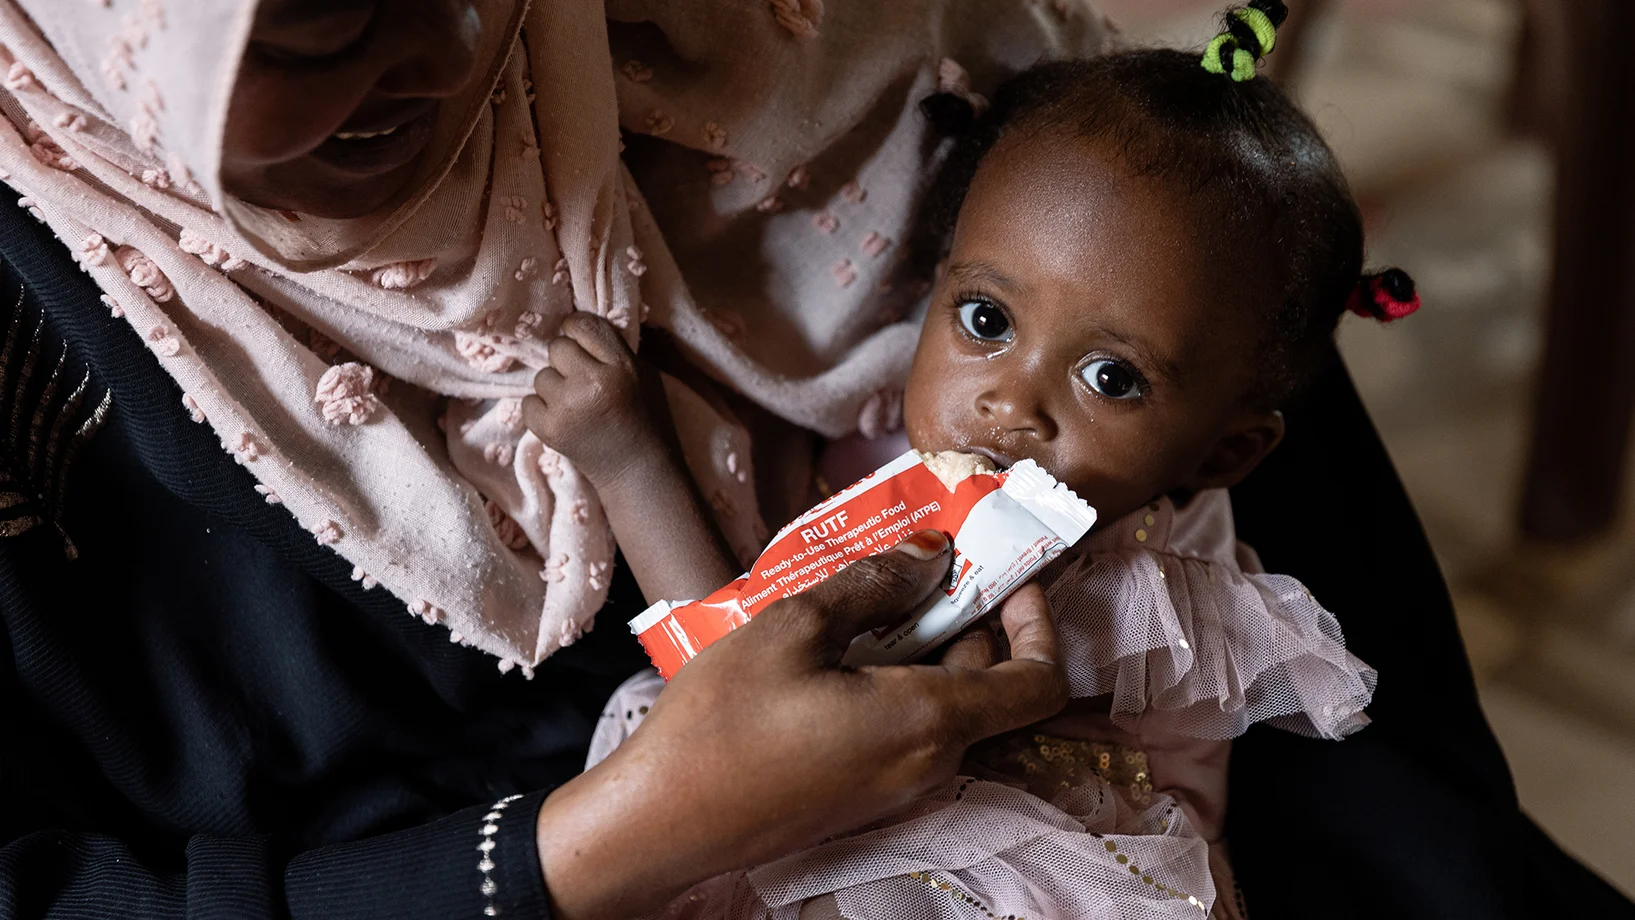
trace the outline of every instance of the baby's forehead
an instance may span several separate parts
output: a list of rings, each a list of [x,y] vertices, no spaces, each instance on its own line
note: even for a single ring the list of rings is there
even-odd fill
[[[1056,232],[1105,223],[1117,224],[1123,238],[1135,243],[1172,249],[1203,249],[1220,204],[1214,188],[1192,186],[1183,176],[1155,174],[1132,168],[1112,139],[1087,137],[1063,130],[1030,131],[1002,138],[980,163],[960,210],[959,223],[992,220],[1047,221]]]
[[[1136,174],[1103,141],[1045,135],[1002,141],[982,163],[960,210],[949,265],[967,273],[1002,275],[1017,286],[1051,285],[1063,289],[1081,288],[1094,297],[1117,294],[1139,303],[1165,302],[1191,308],[1192,322],[1252,315],[1276,281],[1267,277],[1261,239],[1224,219],[1213,192],[1201,192],[1175,178]]]

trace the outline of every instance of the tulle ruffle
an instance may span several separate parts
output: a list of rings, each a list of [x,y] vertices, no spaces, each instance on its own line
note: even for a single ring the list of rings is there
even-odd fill
[[[705,881],[649,917],[676,920],[875,920],[883,918],[1080,917],[1114,920],[1203,919],[1216,897],[1208,846],[1173,799],[1151,791],[1151,783],[1114,786],[1103,775],[1046,762],[1036,774],[1011,747],[995,746],[966,765],[972,775],[958,777],[916,801],[909,809],[866,828],[747,872],[730,873]],[[586,768],[594,766],[639,727],[665,683],[650,669],[628,679],[610,699],[597,728]],[[1119,784],[1150,775],[1143,759],[1119,774],[1108,774]],[[1068,758],[1081,767],[1095,758]]]
[[[1215,897],[1206,846],[1169,798],[1155,794],[1146,806],[1134,806],[1103,781],[1078,786],[1047,802],[1007,783],[960,777],[922,799],[910,810],[877,825],[748,872],[721,876],[694,888],[653,917],[782,920],[910,918],[1037,917],[1094,917],[1100,920],[1202,920]]]
[[[1081,557],[1064,566],[1047,591],[1059,628],[1073,698],[1111,696],[1111,717],[1120,727],[1143,734],[1169,732],[1201,739],[1229,739],[1262,721],[1299,734],[1339,740],[1369,723],[1364,711],[1376,687],[1376,672],[1347,651],[1338,622],[1298,580],[1285,576],[1244,572],[1259,567],[1250,550],[1241,550],[1246,566],[1137,548],[1122,547]]]

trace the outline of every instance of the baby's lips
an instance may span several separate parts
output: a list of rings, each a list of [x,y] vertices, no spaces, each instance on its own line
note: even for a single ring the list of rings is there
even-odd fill
[[[898,545],[898,550],[916,559],[927,561],[939,556],[949,547],[949,541],[946,535],[937,530],[926,530],[914,534]]]
[[[1004,452],[982,446],[967,446],[966,451],[986,458],[994,464],[997,469],[1002,470],[1008,469],[1016,464],[1017,459]]]

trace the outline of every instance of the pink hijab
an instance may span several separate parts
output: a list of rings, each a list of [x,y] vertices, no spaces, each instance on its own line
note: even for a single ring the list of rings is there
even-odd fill
[[[1041,57],[1086,53],[1100,46],[1101,24],[1069,0],[867,2],[676,0],[472,0],[485,25],[480,60],[491,62],[465,93],[449,102],[413,194],[369,217],[342,221],[264,210],[222,192],[219,167],[228,104],[257,0],[0,0],[0,176],[63,241],[104,291],[111,322],[129,322],[184,392],[183,403],[259,481],[258,490],[354,565],[354,579],[397,595],[410,611],[525,672],[589,628],[606,595],[615,546],[595,494],[569,461],[521,427],[520,403],[563,316],[591,310],[622,327],[635,347],[643,324],[668,329],[702,372],[778,416],[829,436],[891,428],[916,331],[909,320],[925,291],[894,269],[924,184],[930,142],[914,104],[930,91],[970,88],[959,58],[986,84]],[[764,537],[748,436],[719,400],[670,378],[665,381],[690,468],[736,551],[752,557]]]

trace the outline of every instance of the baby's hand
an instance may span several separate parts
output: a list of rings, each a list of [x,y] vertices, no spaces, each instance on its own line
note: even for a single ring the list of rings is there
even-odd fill
[[[666,443],[654,418],[667,418],[662,388],[654,377],[646,379],[636,357],[614,326],[595,314],[576,312],[563,321],[560,335],[548,344],[550,366],[540,371],[535,380],[536,395],[524,401],[524,418],[528,428],[550,447],[566,456],[600,490],[632,470],[665,455]]]

